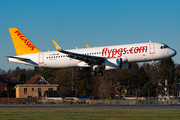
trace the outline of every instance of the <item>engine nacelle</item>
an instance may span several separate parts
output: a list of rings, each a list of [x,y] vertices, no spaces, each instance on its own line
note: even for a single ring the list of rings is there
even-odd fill
[[[111,58],[109,59],[105,59],[104,66],[106,71],[107,70],[115,70],[113,69],[122,70],[126,70],[131,69],[131,64],[130,63],[126,63],[122,62],[127,60],[122,60],[122,58]]]

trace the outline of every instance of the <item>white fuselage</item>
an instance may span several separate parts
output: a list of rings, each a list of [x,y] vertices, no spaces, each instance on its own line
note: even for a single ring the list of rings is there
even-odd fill
[[[159,60],[168,58],[172,57],[176,55],[176,51],[174,49],[170,48],[164,44],[158,43],[138,43],[140,44],[136,44],[118,45],[112,46],[96,47],[79,49],[75,49],[65,50],[70,52],[77,53],[89,56],[94,56],[103,57],[107,59],[116,58],[122,58],[124,63],[142,62]],[[16,59],[12,58],[8,58],[9,61],[18,63],[23,64],[35,66],[53,68],[62,68],[81,67],[92,67],[82,61],[67,57],[69,56],[67,55],[57,51],[52,51],[48,52],[44,52],[32,54],[28,54],[15,57],[27,58],[31,60],[32,61],[23,61]]]

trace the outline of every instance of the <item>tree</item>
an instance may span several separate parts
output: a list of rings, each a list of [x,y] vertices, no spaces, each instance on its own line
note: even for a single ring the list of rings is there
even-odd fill
[[[165,95],[165,91],[164,88],[161,83],[157,86],[158,94],[164,96]]]
[[[174,71],[175,71],[174,67],[175,65],[173,60],[171,59],[173,58],[167,58],[169,59],[165,59],[161,61],[161,63],[160,67],[161,71],[160,71],[162,76],[163,75],[164,75],[164,79],[168,79],[169,81],[173,81],[174,79]]]
[[[80,95],[84,95],[84,97],[87,93],[86,83],[85,80],[82,80],[82,81],[79,87],[79,91]]]
[[[101,98],[107,98],[112,99],[115,95],[115,89],[113,88],[115,88],[112,82],[113,81],[107,81],[103,80],[105,81],[101,81],[101,83],[98,88],[98,96]]]
[[[45,68],[43,68],[40,73],[41,75],[41,77],[42,75],[44,79],[45,79],[51,84],[56,82],[55,79],[57,75],[57,72],[60,72],[58,71],[59,69]],[[36,68],[35,72],[36,70],[36,72],[40,71],[40,70]]]
[[[26,82],[26,78],[25,73],[21,73],[19,78],[19,82],[24,82],[25,83]]]
[[[178,80],[180,77],[180,65],[175,65],[175,70],[174,75],[176,80]]]
[[[133,92],[132,87],[134,86],[132,85],[138,84],[138,80],[140,75],[141,75],[139,71],[139,65],[138,67],[137,63],[132,63],[132,68],[129,70],[127,70],[119,71],[119,75],[121,83],[128,86],[129,88],[129,93],[127,94],[132,94]]]
[[[8,88],[7,91],[7,97],[15,97],[15,89],[13,88]]]
[[[0,82],[5,81],[5,80],[7,76],[6,72],[4,70],[0,69]]]
[[[140,67],[139,72],[138,80],[137,85],[138,83],[141,87],[145,86],[143,85],[149,81],[149,77],[145,72],[145,71],[143,67]]]
[[[80,73],[79,68],[69,68],[68,70],[70,75],[71,83],[71,90],[78,90],[79,86],[78,83],[79,85],[81,81],[80,80]]]
[[[70,73],[68,69],[59,69],[54,73],[56,73],[55,76],[55,83],[59,84],[59,87],[69,87],[70,89],[71,85],[71,78]]]
[[[144,85],[142,92],[142,95],[146,97],[156,97],[157,93],[156,91],[157,85],[155,85],[150,81],[148,82]]]
[[[91,68],[82,68],[80,71],[80,75],[79,80],[82,81],[80,80],[85,80],[86,86],[86,95],[90,96],[93,95],[94,88],[93,85],[93,79],[91,75],[90,74]]]
[[[3,89],[2,84],[0,84],[0,97],[2,97]]]
[[[153,65],[147,64],[149,63],[145,63],[140,67],[143,68],[145,73],[147,76],[145,76],[148,80],[145,82],[144,83],[148,82],[149,81],[150,81],[154,84],[158,84],[160,79],[161,79],[162,75],[161,77],[160,70],[160,62],[158,62],[154,65],[158,68],[157,69],[155,72],[153,69]]]
[[[61,97],[64,99],[70,92],[70,91],[69,87],[65,87],[61,86],[58,90],[57,92],[60,96]]]
[[[124,93],[124,88],[126,87],[120,84],[122,83],[118,82],[117,83],[115,86],[115,90],[117,93],[120,100],[121,98],[121,97]]]

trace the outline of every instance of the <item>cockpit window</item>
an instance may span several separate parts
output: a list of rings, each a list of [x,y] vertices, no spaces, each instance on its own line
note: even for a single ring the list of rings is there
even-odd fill
[[[166,48],[171,48],[169,46],[165,45]]]
[[[165,45],[160,47],[161,49],[170,48],[169,46]]]

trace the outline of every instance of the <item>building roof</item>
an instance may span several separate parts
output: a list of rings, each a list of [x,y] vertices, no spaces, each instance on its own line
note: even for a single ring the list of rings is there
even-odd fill
[[[28,86],[31,87],[29,86],[35,87],[39,87],[37,86],[42,87],[51,87],[58,86],[58,84],[48,84],[50,85],[44,84],[18,84],[13,88],[16,88],[20,86]]]
[[[171,85],[170,83],[170,87],[176,87],[180,88],[180,83],[178,81],[174,81]]]
[[[50,84],[40,75],[35,75],[35,76],[30,79],[30,80],[23,84],[18,84],[13,88],[16,88],[20,86],[24,86],[25,87],[26,86],[31,87],[29,86],[34,87],[54,87],[59,85],[57,84]]]
[[[49,83],[40,75],[35,75],[35,76],[30,79],[30,80],[23,84],[48,84],[49,86]]]

